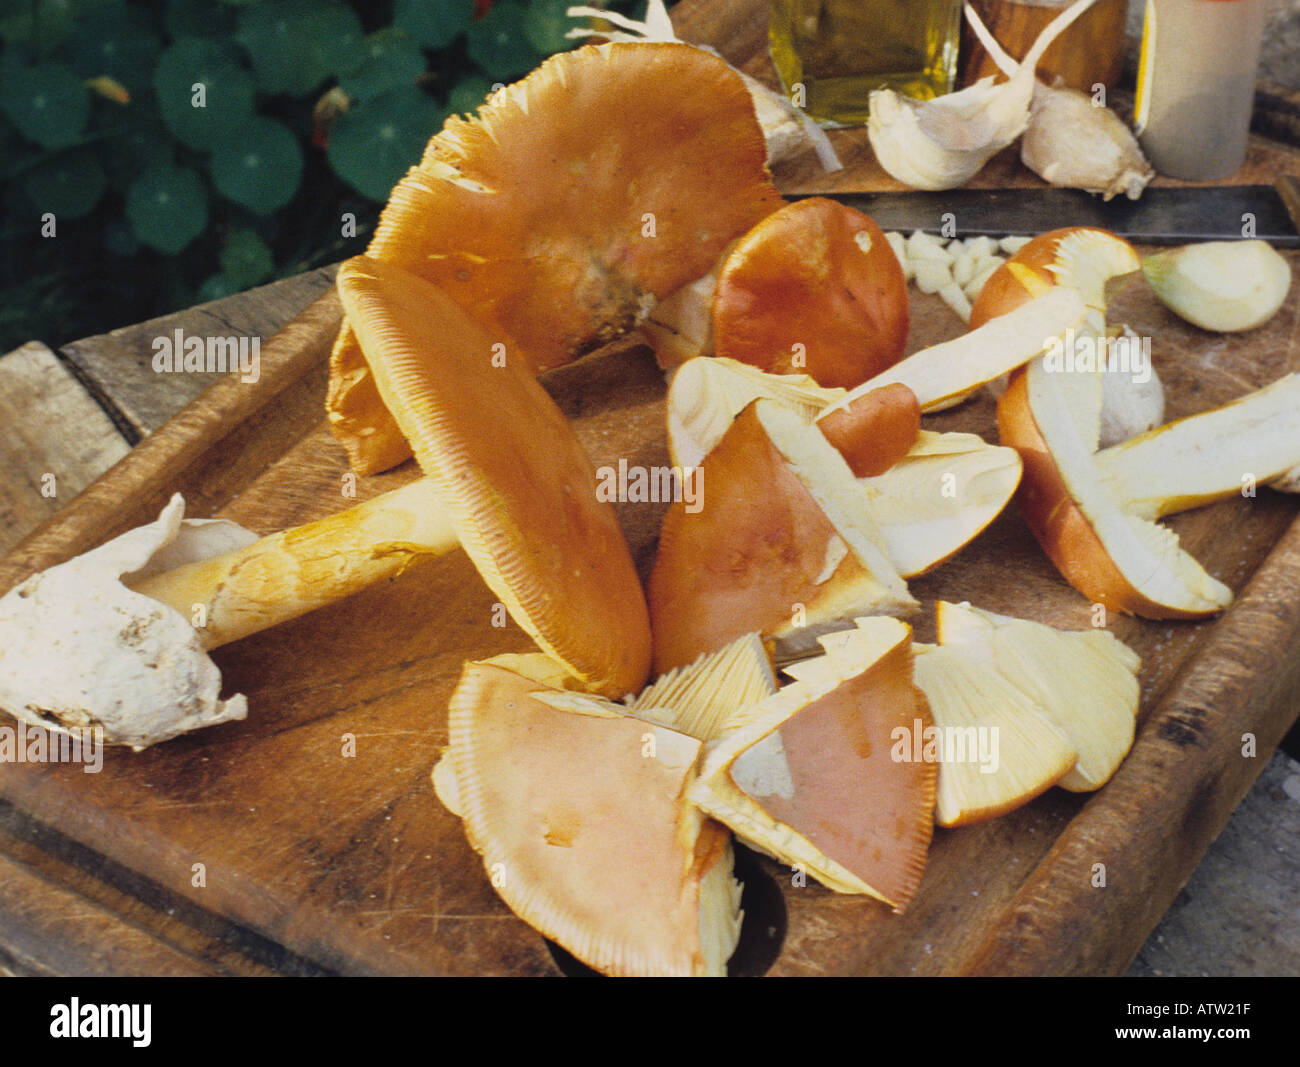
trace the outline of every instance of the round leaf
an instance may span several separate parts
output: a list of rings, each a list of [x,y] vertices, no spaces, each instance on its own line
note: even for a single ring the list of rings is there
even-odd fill
[[[369,35],[363,44],[364,61],[354,72],[340,79],[340,86],[349,97],[363,99],[374,97],[389,89],[412,84],[426,70],[427,64],[423,53],[410,35],[403,30],[388,28]]]
[[[494,5],[485,17],[473,23],[468,30],[468,54],[490,79],[503,81],[512,80],[530,71],[539,64],[543,57],[530,44],[524,30],[526,9],[511,0],[503,0]]]
[[[449,93],[448,104],[451,112],[458,114],[474,114],[490,94],[492,86],[486,79],[472,75],[459,80]]]
[[[207,193],[201,180],[193,171],[183,167],[167,165],[149,169],[133,182],[127,192],[126,211],[134,232],[141,242],[165,254],[175,255],[203,231],[207,221]]]
[[[327,156],[335,172],[362,195],[379,202],[386,201],[392,189],[410,167],[418,162],[430,138],[438,131],[447,112],[415,87],[398,87],[353,107],[341,116],[331,135]]]
[[[80,137],[90,112],[90,102],[88,92],[76,74],[66,65],[58,63],[44,63],[10,72],[0,90],[0,99],[5,113],[25,136],[46,148],[60,148],[73,144]]]
[[[532,48],[544,56],[567,50],[573,47],[577,42],[566,37],[567,30],[578,24],[565,13],[571,5],[571,0],[532,0],[523,18],[524,34]]]
[[[422,46],[432,49],[443,49],[468,28],[472,20],[475,0],[396,0],[393,22],[393,26],[406,31]]]
[[[246,121],[237,134],[214,148],[211,164],[212,181],[222,195],[259,215],[267,215],[281,208],[292,199],[300,183],[303,167],[302,150],[296,138],[285,126],[271,119],[256,117]]]
[[[239,130],[253,112],[254,84],[249,74],[238,66],[231,52],[215,41],[186,38],[176,42],[162,55],[154,72],[153,83],[163,121],[179,141],[189,147],[205,150]]]
[[[27,172],[23,181],[25,194],[40,213],[52,212],[58,220],[83,218],[92,211],[104,193],[107,183],[106,176],[93,151],[85,147],[58,154]]]
[[[150,20],[139,9],[111,6],[78,18],[76,31],[66,41],[66,51],[70,65],[83,80],[107,75],[120,83],[135,97],[149,88],[149,76],[162,49],[161,39],[153,29]]]
[[[220,262],[223,273],[239,291],[254,286],[267,278],[274,269],[273,257],[270,249],[258,234],[251,230],[243,229],[230,234],[221,253]]]
[[[231,35],[235,28],[235,12],[227,7],[214,5],[210,0],[169,0],[165,17],[168,36],[174,39],[182,37],[205,37],[224,38]]]
[[[351,8],[332,0],[272,0],[241,12],[237,37],[251,56],[259,87],[267,93],[305,95],[320,85],[327,77],[351,71],[361,64],[363,29],[357,16]]]

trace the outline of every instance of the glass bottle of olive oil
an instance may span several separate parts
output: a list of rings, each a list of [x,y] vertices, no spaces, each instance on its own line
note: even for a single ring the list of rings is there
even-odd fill
[[[769,36],[772,59],[787,93],[808,115],[824,125],[849,125],[865,123],[868,116],[868,96],[873,89],[888,88],[918,99],[928,99],[953,89],[963,0],[770,0]]]

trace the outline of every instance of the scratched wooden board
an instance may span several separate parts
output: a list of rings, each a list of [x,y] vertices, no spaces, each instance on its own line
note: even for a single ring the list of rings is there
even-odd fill
[[[427,774],[446,736],[444,706],[463,659],[528,648],[519,630],[492,628],[492,598],[463,557],[413,567],[398,581],[216,653],[230,690],[249,694],[251,717],[141,754],[113,753],[100,776],[69,768],[0,767],[0,793],[34,816],[194,905],[258,933],[319,966],[352,973],[556,973],[545,944],[500,903],[460,827],[433,797]],[[1115,618],[1111,628],[1144,657],[1142,729],[1136,748],[1116,778],[1093,799],[1054,791],[1016,813],[980,826],[938,832],[920,893],[906,916],[811,885],[796,889],[776,863],[758,860],[755,882],[773,885],[788,919],[774,973],[1113,973],[1124,969],[1295,714],[1300,552],[1293,500],[1266,493],[1170,520],[1188,547],[1241,595],[1231,612],[1211,623],[1170,625]],[[344,460],[320,422],[321,368],[338,310],[328,297],[263,350],[263,378],[252,386],[225,379],[161,429],[0,565],[0,587],[150,517],[172,489],[197,500],[197,514],[224,514],[265,533],[342,508]],[[1295,300],[1262,332],[1225,341],[1180,325],[1134,285],[1117,298],[1116,314],[1153,337],[1173,416],[1213,405],[1296,367],[1300,327]],[[661,380],[643,351],[630,350],[589,360],[545,379],[597,463],[664,463]],[[1012,512],[965,552],[912,587],[926,605],[943,596],[1078,629],[1090,624],[1090,607],[1062,583]],[[643,574],[650,564],[661,510],[653,505],[621,505],[618,512]],[[936,300],[916,298],[912,348],[960,328]],[[931,420],[933,427],[992,433],[991,405],[984,401]],[[357,484],[360,499],[415,476],[410,467]],[[1297,171],[1295,155],[1256,145],[1280,166]],[[1255,761],[1239,755],[1244,731],[1259,737]],[[1107,864],[1108,888],[1093,889],[1090,872],[1096,862]],[[356,737],[356,756],[343,755],[345,734]]]

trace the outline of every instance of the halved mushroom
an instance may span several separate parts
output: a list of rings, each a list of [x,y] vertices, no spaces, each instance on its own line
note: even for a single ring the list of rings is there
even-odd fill
[[[1111,777],[1132,746],[1140,695],[1137,674],[1141,662],[1134,652],[1104,629],[1068,633],[1033,621],[995,614],[971,606],[940,601],[935,605],[939,644],[967,654],[993,666],[1008,683],[1032,700],[1065,733],[1079,757],[1069,772],[1056,783],[1064,789],[1077,792],[1097,790]]]
[[[852,433],[836,435],[834,420],[839,417],[833,410],[821,427],[824,436],[828,424],[842,454],[856,451],[881,473],[857,479],[879,531],[889,559],[904,579],[926,572],[947,559],[984,529],[1006,507],[1019,482],[1022,463],[1013,449],[989,445],[973,434],[915,431],[916,399],[909,389],[897,384],[877,390],[859,390],[855,403],[844,410],[853,411]],[[676,464],[696,468],[724,435],[738,413],[759,397],[777,401],[810,422],[845,396],[844,390],[827,390],[800,376],[766,374],[745,364],[723,359],[692,359],[673,372],[667,401],[669,450]],[[886,431],[880,440],[875,439],[876,416],[881,417]],[[898,455],[909,437],[911,446]]]
[[[766,217],[734,243],[714,267],[715,286],[704,279],[669,298],[646,319],[646,328],[663,366],[671,366],[685,356],[713,354],[747,363],[770,373],[804,373],[825,387],[853,387],[891,366],[903,356],[911,313],[902,268],[880,229],[868,216],[834,201],[814,197],[795,201]]]
[[[816,428],[776,402],[760,399],[744,410],[695,474],[705,480],[701,502],[689,510],[684,499],[674,502],[666,514],[648,590],[658,672],[685,663],[755,629],[775,640],[778,661],[815,648],[814,638],[855,615],[902,613],[917,606],[884,551],[882,538],[866,507],[866,498],[844,459]]]
[[[517,657],[510,663],[524,674],[491,661],[467,664],[449,704],[449,746],[439,791],[451,800],[498,893],[520,918],[594,968],[613,976],[723,975],[740,931],[740,887],[734,878],[730,833],[686,800],[702,745],[698,740],[590,697],[558,708],[547,700],[565,695],[542,684]]]
[[[924,699],[912,682],[911,627],[890,618],[858,619],[857,629],[823,638],[824,655],[786,668],[798,680],[743,713],[743,722],[711,748],[688,794],[702,809],[729,826],[746,842],[808,873],[835,891],[871,895],[902,913],[920,884],[932,831],[937,771],[935,763],[895,759],[893,752],[900,736],[923,730],[932,722]]]
[[[436,285],[498,343],[509,343],[508,357],[537,371],[563,364],[616,338],[635,326],[656,301],[707,272],[727,243],[782,204],[764,166],[765,148],[748,93],[738,76],[722,60],[682,43],[592,45],[552,57],[521,81],[495,93],[472,120],[451,116],[426,149],[423,159],[394,189],[366,255],[397,265]],[[381,470],[409,454],[380,399],[348,316],[334,350],[327,407],[334,432],[348,450],[354,469],[366,474]]]
[[[1016,374],[998,406],[1000,440],[1020,451],[1025,470],[1018,498],[1023,516],[1049,556],[1074,588],[1112,609],[1152,618],[1199,618],[1223,610],[1232,600],[1232,591],[1206,573],[1179,544],[1175,534],[1150,519],[1240,491],[1253,480],[1262,485],[1295,467],[1300,451],[1297,406],[1300,402],[1300,377],[1290,376],[1231,405],[1173,423],[1097,455],[1101,400],[1101,379],[1094,373],[1052,372],[1040,359]]]

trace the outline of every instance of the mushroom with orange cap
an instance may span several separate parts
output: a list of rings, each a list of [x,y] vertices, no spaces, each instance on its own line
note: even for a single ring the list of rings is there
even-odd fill
[[[710,354],[747,363],[771,373],[804,373],[823,386],[851,388],[871,378],[900,360],[907,340],[910,312],[903,269],[879,226],[864,214],[835,201],[814,197],[794,201],[765,218],[736,241],[718,262],[711,287],[706,281],[686,287],[652,312],[644,326],[665,367],[692,355]]]
[[[392,194],[366,255],[405,268],[437,286],[500,343],[513,342],[509,356],[538,371],[562,365],[617,338],[638,324],[655,302],[708,271],[726,244],[782,204],[766,170],[763,138],[741,78],[721,60],[687,44],[614,44],[591,46],[553,56],[521,81],[495,92],[472,120],[451,116]],[[398,463],[409,454],[376,389],[348,316],[334,348],[327,408],[333,429],[359,473],[372,473]]]
[[[243,703],[215,699],[219,676],[203,651],[300,615],[402,570],[414,556],[441,554],[461,545],[519,624],[568,671],[577,687],[618,696],[641,689],[650,668],[650,635],[644,595],[614,510],[597,496],[595,471],[561,412],[521,362],[494,363],[491,338],[432,285],[391,265],[359,257],[343,265],[337,282],[345,305],[371,356],[380,390],[408,437],[428,477],[332,517],[258,540],[241,529],[183,560],[169,547],[180,537],[182,503],[177,499],[155,527],[130,532],[120,546],[87,555],[28,579],[0,600],[1,707],[38,723],[103,726],[107,741],[141,748],[200,726],[243,716]],[[65,573],[105,603],[108,614],[78,612],[77,591],[57,576]],[[79,654],[68,671],[50,670],[60,648],[98,649],[97,655]],[[203,705],[203,714],[175,715],[171,703]]]
[[[756,635],[746,635],[719,651],[661,677],[626,705],[563,689],[563,672],[544,654],[508,655],[467,665],[449,703],[449,742],[433,772],[434,789],[445,806],[462,820],[471,845],[482,855],[494,887],[517,915],[591,966],[611,975],[721,975],[740,935],[739,888],[734,878],[730,834],[686,799],[704,742],[720,734],[734,715],[776,692],[775,676]]]

